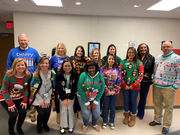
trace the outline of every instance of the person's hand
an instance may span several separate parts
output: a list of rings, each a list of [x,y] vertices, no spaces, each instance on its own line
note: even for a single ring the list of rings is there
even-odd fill
[[[22,106],[22,110],[23,108],[26,109],[27,109],[27,105],[26,104],[22,104],[22,102],[20,106]]]
[[[92,102],[91,105],[92,110],[96,110],[96,106],[98,106],[96,104]]]
[[[62,106],[64,107],[68,107],[68,102],[66,98],[64,101],[63,99]]]
[[[39,107],[45,108],[44,102],[41,102],[39,105]]]
[[[7,109],[9,110],[7,111],[14,112],[15,112],[16,107],[15,106]]]
[[[91,108],[90,104],[86,106],[86,110],[90,111],[91,109]]]
[[[110,95],[114,95],[115,93],[115,91],[111,91],[110,94]]]
[[[111,95],[111,92],[109,90],[106,94],[107,96]]]
[[[134,88],[131,86],[129,86],[129,90],[132,90]]]
[[[70,106],[71,106],[71,100],[69,98],[67,101],[67,105]]]
[[[129,86],[127,86],[126,85],[125,90],[129,90]]]
[[[44,103],[44,108],[49,108],[50,104],[51,103]]]

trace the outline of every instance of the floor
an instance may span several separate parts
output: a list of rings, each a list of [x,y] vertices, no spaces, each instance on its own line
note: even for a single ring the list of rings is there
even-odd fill
[[[129,127],[125,125],[124,126],[122,122],[123,120],[123,110],[118,110],[116,111],[115,126],[115,130],[111,130],[108,126],[105,130],[101,128],[100,132],[95,131],[92,127],[90,123],[86,134],[89,135],[118,135],[116,134],[125,135],[159,135],[161,134],[162,126],[158,126],[152,127],[148,125],[149,122],[153,120],[153,109],[146,109],[145,112],[146,112],[145,116],[143,120],[141,120],[138,118],[136,119],[137,121],[136,125],[133,127]],[[173,116],[173,120],[169,135],[180,135],[180,119],[179,115],[180,113],[180,109],[174,109]],[[6,135],[9,133],[7,132],[8,128],[7,126],[8,120],[8,115],[2,107],[0,104],[0,125],[1,129],[0,131],[0,135]],[[49,135],[47,134],[54,135],[59,135],[59,126],[56,122],[55,120],[56,118],[56,113],[52,111],[50,119],[48,124],[51,129],[49,133],[44,133],[44,135]],[[25,121],[23,126],[23,130],[25,133],[25,135],[36,135],[36,122],[33,123],[29,120],[31,119],[27,117]],[[74,134],[75,135],[83,134],[81,130],[82,124],[82,120],[78,119],[76,119]],[[103,124],[102,123],[102,118],[100,118],[98,122],[99,125]],[[68,134],[68,132],[65,133]]]

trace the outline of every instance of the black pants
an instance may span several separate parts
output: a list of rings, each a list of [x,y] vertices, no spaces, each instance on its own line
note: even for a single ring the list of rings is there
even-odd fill
[[[37,127],[42,127],[42,125],[47,125],[47,123],[49,119],[51,111],[51,106],[48,107],[50,108],[44,108],[37,106],[35,106],[36,109],[38,113],[37,118]]]
[[[77,98],[77,94],[75,97],[74,106],[74,113],[77,113],[77,111],[81,111],[81,109]]]
[[[6,111],[8,112],[9,116],[8,124],[10,133],[12,131],[14,131],[14,128],[17,117],[18,117],[17,128],[18,129],[20,129],[21,128],[26,116],[26,111],[27,113],[26,109],[23,108],[22,110],[22,106],[20,106],[22,99],[17,99],[19,100],[13,100],[14,103],[16,107],[15,112],[8,111],[8,106],[6,102],[5,101],[1,101],[1,104]]]
[[[60,102],[58,98],[58,96],[59,95],[55,94],[55,103],[56,113],[60,113],[60,106],[59,102]]]

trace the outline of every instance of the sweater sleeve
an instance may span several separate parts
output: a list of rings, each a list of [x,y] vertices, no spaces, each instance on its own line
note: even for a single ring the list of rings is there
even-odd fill
[[[103,77],[105,81],[107,77],[105,77],[104,71],[104,67],[101,67],[100,69],[100,73],[104,76]],[[106,84],[105,85],[104,93],[108,93],[109,91],[109,90]]]
[[[84,84],[85,78],[86,73],[84,71],[80,76],[78,82],[77,90],[78,94],[82,99],[86,106],[90,104],[91,103],[87,101],[87,97],[85,91],[84,92],[84,87],[82,85]]]
[[[10,51],[8,55],[7,61],[6,70],[10,70],[12,65],[13,60],[12,55],[12,51]]]
[[[142,62],[138,67],[138,76],[136,81],[132,84],[131,85],[133,89],[138,86],[139,86],[143,78],[144,71],[144,67]]]
[[[5,74],[3,81],[2,88],[2,93],[4,97],[5,101],[8,105],[8,108],[14,107],[15,105],[11,98],[10,97],[9,91],[10,81],[10,76],[9,78],[8,74]]]
[[[54,57],[51,57],[50,62],[50,68],[53,69]]]
[[[176,69],[176,78],[175,82],[172,86],[173,89],[176,90],[180,87],[180,77],[179,79],[180,75],[180,59],[177,59],[176,62],[175,71]]]
[[[124,76],[123,75],[121,76],[121,84],[125,88],[127,86],[126,82],[124,81]],[[122,63],[120,63],[120,69],[121,69],[121,71],[123,71],[123,64]],[[124,74],[122,73],[122,74]]]

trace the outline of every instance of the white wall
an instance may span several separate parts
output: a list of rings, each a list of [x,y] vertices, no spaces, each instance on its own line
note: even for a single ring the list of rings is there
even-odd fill
[[[46,14],[40,14],[15,12],[13,17],[14,19],[14,28],[15,42],[15,46],[18,46],[17,38],[19,34],[24,33],[28,35],[30,42],[30,46],[36,49],[40,52],[46,53],[50,56],[52,48],[56,46],[60,42],[64,42],[67,48],[69,57],[74,54],[74,50],[77,45],[83,45],[87,53],[88,47],[88,42],[93,41],[100,42],[101,46],[100,50],[102,56],[106,55],[108,45],[112,43],[116,45],[117,49],[117,55],[124,59],[125,57],[129,41],[136,41],[138,45],[143,42],[147,43],[150,48],[150,53],[155,56],[159,55],[161,52],[160,48],[160,44],[162,40],[172,40],[174,43],[174,48],[180,48],[180,20],[172,19],[143,18],[110,17],[88,16],[74,16],[68,15]]]

